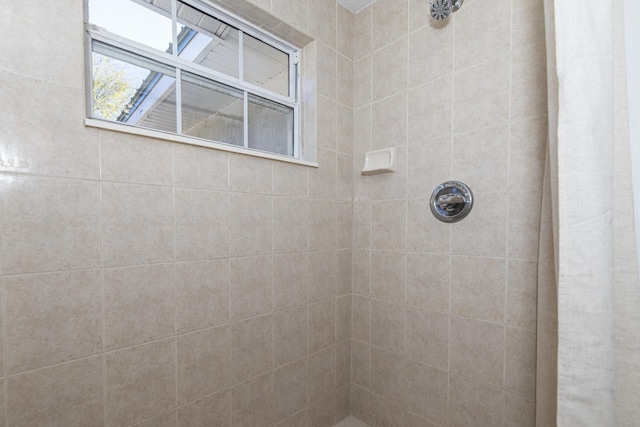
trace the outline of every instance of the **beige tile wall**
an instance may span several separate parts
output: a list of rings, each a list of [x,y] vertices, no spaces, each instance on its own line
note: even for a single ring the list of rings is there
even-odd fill
[[[354,163],[352,341],[352,414],[374,426],[534,426],[535,420],[536,286],[542,179],[546,141],[546,75],[542,0],[470,0],[446,22],[437,24],[428,17],[428,0],[378,0],[355,16]],[[429,198],[436,185],[451,179],[463,181],[472,188],[477,202],[466,220],[451,225],[438,222],[429,211]],[[393,175],[359,176],[365,151],[395,146],[399,166]]]
[[[304,148],[318,157],[318,169],[84,127],[82,0],[66,0],[55,4],[29,5],[10,0],[0,15],[0,34],[11,46],[0,58],[0,252],[0,426],[144,426],[155,427],[300,425],[330,426],[350,414],[353,113],[354,16],[334,0],[299,2],[245,0],[228,2],[238,12],[284,34],[294,27],[316,39],[304,49],[304,85],[318,89],[305,105],[305,136],[317,133]]]
[[[220,0],[286,36],[292,26],[316,39],[305,48],[304,80],[317,87],[316,99],[305,107],[305,134],[321,168],[316,169],[83,127],[82,0],[34,6],[11,0],[0,17],[0,34],[10,47],[0,61],[1,112],[0,141],[0,323],[0,425],[93,426],[330,426],[352,413],[372,425],[439,426],[480,425],[530,426],[534,425],[537,244],[546,129],[544,45],[541,0],[470,0],[444,25],[429,21],[427,0],[379,0],[354,16],[334,1]],[[429,214],[428,199],[435,185],[450,179],[464,180],[474,190],[477,205],[464,223],[440,224]],[[365,150],[396,147],[399,171],[389,175],[360,177]]]

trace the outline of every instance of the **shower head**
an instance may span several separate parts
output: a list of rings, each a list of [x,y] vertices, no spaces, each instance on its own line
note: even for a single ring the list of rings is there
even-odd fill
[[[430,11],[431,15],[435,20],[440,21],[447,19],[451,13],[456,11],[461,8],[464,0],[432,0],[430,3]]]

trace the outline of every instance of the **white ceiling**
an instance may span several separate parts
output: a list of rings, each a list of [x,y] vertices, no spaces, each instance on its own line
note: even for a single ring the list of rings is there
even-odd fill
[[[354,13],[357,13],[371,4],[375,2],[375,0],[338,0],[342,5]]]

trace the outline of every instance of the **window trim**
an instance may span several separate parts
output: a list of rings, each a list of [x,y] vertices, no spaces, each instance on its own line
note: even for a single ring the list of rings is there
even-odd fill
[[[317,167],[317,163],[304,160],[302,156],[302,137],[301,60],[300,49],[274,35],[265,32],[249,22],[235,15],[206,0],[175,0],[172,5],[179,1],[236,27],[240,32],[240,37],[245,33],[287,54],[289,58],[288,64],[289,78],[289,96],[285,96],[266,90],[259,86],[225,74],[179,57],[176,53],[169,53],[161,51],[113,33],[89,22],[89,0],[84,0],[85,67],[86,107],[85,125],[122,132],[156,137],[161,139],[218,149],[224,151],[235,152],[294,163]],[[178,77],[183,70],[209,80],[216,81],[236,88],[244,92],[245,101],[252,94],[282,105],[291,108],[293,112],[293,142],[292,151],[286,155],[248,147],[248,117],[244,114],[244,147],[219,141],[205,139],[183,134],[179,123],[175,133],[93,117],[93,84],[92,57],[94,40],[174,68]],[[173,42],[176,46],[176,29],[173,25]],[[243,64],[241,47],[239,54],[239,63]],[[178,107],[176,120],[180,120],[180,109]],[[176,8],[172,6],[172,15],[176,15]]]
[[[319,164],[315,162],[274,153],[227,144],[195,137],[175,134],[143,127],[128,125],[117,122],[94,118],[84,118],[84,125],[88,127],[153,138],[165,141],[209,148],[227,152],[240,154],[288,163],[296,164],[311,167],[318,168]]]

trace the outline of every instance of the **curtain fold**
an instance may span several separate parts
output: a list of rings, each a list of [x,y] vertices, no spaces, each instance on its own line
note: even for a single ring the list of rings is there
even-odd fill
[[[621,2],[582,1],[578,4],[561,0],[544,0],[547,43],[549,117],[549,153],[545,191],[546,209],[542,215],[539,269],[537,426],[636,426],[640,425],[638,404],[640,400],[640,305],[634,223],[624,63],[623,12]],[[554,245],[544,244],[551,237]]]

